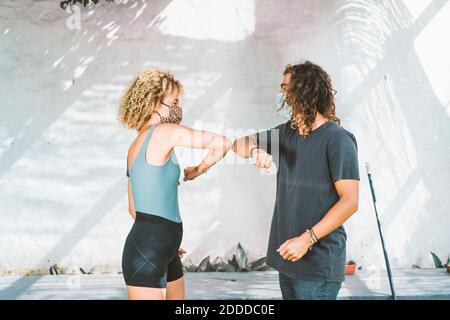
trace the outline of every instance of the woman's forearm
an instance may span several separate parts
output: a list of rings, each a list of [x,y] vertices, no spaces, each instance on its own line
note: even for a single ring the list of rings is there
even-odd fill
[[[199,165],[199,169],[203,172],[207,170],[212,166],[223,158],[232,146],[231,140],[226,137],[216,137],[207,147],[208,151],[207,155]]]

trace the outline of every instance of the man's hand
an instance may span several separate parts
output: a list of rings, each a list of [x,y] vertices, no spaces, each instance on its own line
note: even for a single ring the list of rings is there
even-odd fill
[[[179,247],[178,254],[180,258],[182,258],[186,252],[184,249],[180,248]]]
[[[252,157],[255,161],[255,165],[258,167],[267,169],[271,167],[272,163],[272,156],[266,152],[262,149],[258,148],[252,150]]]
[[[198,167],[200,166],[197,166],[193,167],[188,167],[184,169],[184,181],[194,180],[197,177],[203,173],[205,173]]]
[[[309,234],[305,232],[301,235],[297,237],[288,240],[281,245],[277,250],[284,260],[289,260],[287,261],[295,262],[302,258],[308,251],[311,244],[311,239]]]

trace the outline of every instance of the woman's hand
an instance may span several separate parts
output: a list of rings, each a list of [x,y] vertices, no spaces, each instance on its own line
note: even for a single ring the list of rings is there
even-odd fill
[[[180,248],[179,247],[178,254],[180,258],[182,258],[186,252],[184,249]]]
[[[205,172],[200,169],[200,166],[196,166],[194,167],[188,167],[184,169],[184,176],[183,180],[186,181],[193,180],[200,175]]]
[[[311,238],[309,234],[305,232],[301,235],[297,237],[288,240],[281,245],[277,250],[284,260],[289,260],[287,261],[295,262],[302,258],[308,251],[311,244]]]

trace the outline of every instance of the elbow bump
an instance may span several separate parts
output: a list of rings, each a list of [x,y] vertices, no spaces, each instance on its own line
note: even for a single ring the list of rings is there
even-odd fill
[[[225,140],[225,149],[227,150],[231,149],[234,145],[234,141],[233,141],[230,139],[226,137],[224,138]]]
[[[236,152],[237,144],[237,140],[234,140],[232,143],[231,149],[235,152]]]

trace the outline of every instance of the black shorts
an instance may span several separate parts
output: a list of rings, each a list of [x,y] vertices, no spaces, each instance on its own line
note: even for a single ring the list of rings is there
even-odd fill
[[[138,212],[136,212],[136,219],[126,239],[123,251],[122,260],[122,270],[126,285],[155,288],[165,288],[168,282],[176,280],[183,276],[182,264],[177,252],[181,243],[183,232],[182,222],[181,224],[159,216]]]

